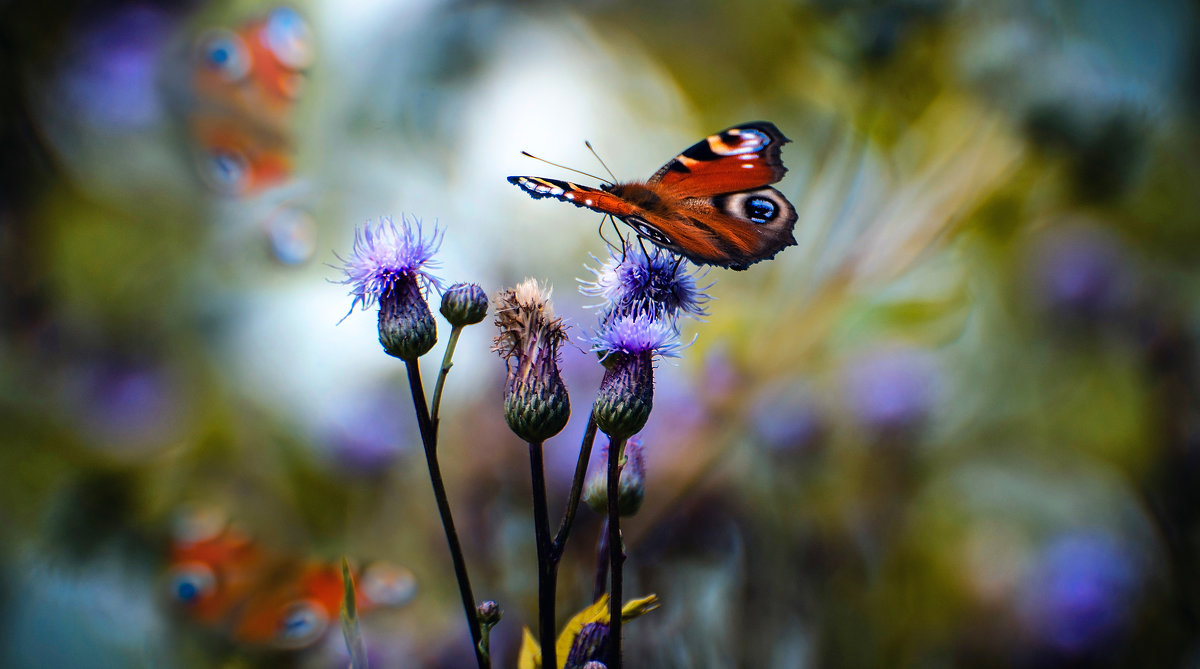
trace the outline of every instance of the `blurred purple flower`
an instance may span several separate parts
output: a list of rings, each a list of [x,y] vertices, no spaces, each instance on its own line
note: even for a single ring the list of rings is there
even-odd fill
[[[163,51],[173,27],[172,18],[165,12],[151,5],[135,4],[98,14],[92,23],[83,27],[75,45],[67,57],[58,84],[62,103],[74,111],[73,116],[96,125],[119,129],[142,128],[158,120],[163,112],[158,83]]]
[[[1117,237],[1105,229],[1089,225],[1076,224],[1064,226],[1047,232],[1037,240],[1033,255],[1033,273],[1036,281],[1037,299],[1052,315],[1075,318],[1091,322],[1116,314],[1125,306],[1130,293],[1132,279],[1125,253]]]
[[[815,400],[807,388],[801,384],[793,383],[769,388],[757,398],[750,410],[751,428],[762,444],[769,450],[779,454],[807,452],[819,445],[826,428],[823,418]]]
[[[69,396],[78,417],[78,429],[89,441],[122,448],[166,446],[178,429],[182,413],[182,402],[170,376],[163,368],[147,363],[114,360],[94,362],[79,371]]]
[[[362,475],[376,475],[382,473],[398,458],[411,450],[405,436],[413,434],[413,428],[407,419],[409,414],[397,409],[403,405],[403,396],[399,393],[377,390],[354,395],[334,404],[321,431],[329,454],[336,466],[349,474]]]
[[[664,319],[673,323],[680,314],[699,318],[708,314],[704,305],[711,297],[704,292],[713,284],[700,288],[696,282],[706,274],[698,269],[690,270],[688,262],[669,252],[654,246],[648,254],[640,245],[627,243],[620,255],[614,250],[610,250],[610,258],[598,269],[586,268],[597,277],[594,282],[580,280],[582,294],[605,299],[603,321],[612,316],[647,314],[656,319]]]
[[[869,353],[851,363],[844,373],[844,387],[849,408],[859,424],[880,436],[901,436],[922,426],[930,415],[935,401],[937,375],[935,366],[928,354],[909,348],[884,348]]]
[[[420,220],[403,218],[398,227],[390,217],[382,217],[373,227],[369,220],[363,227],[356,229],[352,255],[343,261],[345,277],[340,283],[351,286],[350,294],[354,297],[350,311],[359,305],[364,311],[389,296],[403,278],[414,280],[426,291],[432,288],[441,289],[441,281],[428,271],[438,266],[432,258],[440,246],[443,234],[435,225],[431,234],[426,239]]]
[[[1110,643],[1123,631],[1135,612],[1133,607],[1141,582],[1141,568],[1130,547],[1111,534],[1095,531],[1080,531],[1060,535],[1043,547],[1023,583],[1019,596],[1018,612],[1028,631],[1039,641],[1052,650],[1071,656],[1081,655]]]

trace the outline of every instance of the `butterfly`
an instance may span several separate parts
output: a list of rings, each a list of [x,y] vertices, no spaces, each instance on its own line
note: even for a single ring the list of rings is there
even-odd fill
[[[219,631],[241,645],[289,650],[305,649],[323,637],[338,616],[344,596],[341,566],[337,563],[303,559],[273,554],[218,513],[194,510],[183,513],[177,519],[164,581],[168,600],[199,625]],[[357,585],[357,605],[360,612],[406,604],[415,593],[415,578],[409,570],[382,561],[354,567],[354,578]]]
[[[197,164],[202,180],[213,190],[224,195],[244,196],[284,182],[292,174],[295,150],[292,142],[294,110],[307,84],[307,73],[314,60],[313,38],[308,24],[295,10],[279,6],[264,16],[250,19],[235,30],[214,28],[201,35],[194,46],[191,66],[192,106],[188,114],[189,131],[197,148]]]
[[[797,217],[795,209],[782,193],[768,185],[780,181],[786,172],[781,157],[781,146],[789,141],[771,122],[758,121],[742,124],[706,137],[671,160],[645,181],[606,184],[595,188],[555,179],[515,175],[507,179],[535,198],[552,198],[614,216],[633,228],[640,237],[695,262],[741,270],[758,261],[771,259],[782,249],[796,243],[792,233]]]

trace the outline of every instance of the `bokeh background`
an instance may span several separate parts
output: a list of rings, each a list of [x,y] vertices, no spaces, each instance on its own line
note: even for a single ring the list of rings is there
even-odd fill
[[[648,469],[645,507],[627,522],[627,594],[658,593],[664,607],[625,627],[629,667],[1200,667],[1200,402],[1196,337],[1200,334],[1199,13],[1185,0],[722,0],[527,2],[411,0],[168,3],[72,1],[0,3],[0,666],[13,667],[346,667],[338,629],[301,651],[279,651],[239,639],[231,619],[201,624],[173,603],[167,577],[179,518],[200,508],[228,519],[281,565],[255,589],[279,588],[305,560],[385,560],[411,570],[417,591],[405,606],[363,615],[373,666],[469,667],[469,646],[399,364],[379,350],[373,313],[353,313],[337,268],[359,224],[380,216],[412,215],[446,230],[438,275],[496,292],[530,275],[553,284],[556,307],[580,341],[596,319],[575,287],[606,252],[595,213],[528,198],[504,180],[513,173],[584,179],[521,156],[520,151],[602,175],[586,139],[621,179],[641,179],[704,135],[747,120],[773,120],[786,135],[784,192],[798,208],[797,245],[743,273],[713,269],[709,318],[686,324],[684,356],[659,365],[655,410],[643,435]],[[498,666],[512,666],[521,627],[535,616],[536,580],[526,447],[505,429],[501,412],[502,362],[488,351],[492,327],[470,327],[459,344],[444,406],[442,457],[477,596],[499,600],[506,613],[494,640]],[[562,360],[576,413],[566,431],[547,445],[552,517],[561,508],[600,367],[579,342]],[[599,518],[584,508],[560,576],[560,615],[590,601]]]

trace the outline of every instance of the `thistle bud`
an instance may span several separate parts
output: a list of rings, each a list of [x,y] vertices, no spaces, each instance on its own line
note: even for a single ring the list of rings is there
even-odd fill
[[[618,510],[620,516],[633,516],[641,507],[645,494],[645,470],[643,450],[640,439],[633,438],[626,443],[623,461],[621,465],[618,486]],[[608,498],[607,491],[607,470],[602,468],[589,478],[584,491],[584,501],[597,513],[606,514]],[[602,457],[600,461],[605,461],[607,457]]]
[[[437,341],[436,323],[415,279],[410,277],[400,277],[393,286],[391,292],[381,297],[378,321],[379,341],[388,354],[406,361],[415,360],[429,351]]]
[[[596,398],[593,411],[599,429],[613,439],[625,439],[641,430],[645,425],[652,409],[654,381],[651,356],[647,353],[633,355],[613,354],[606,359],[606,371]]]
[[[570,414],[569,398],[558,368],[558,347],[566,338],[561,320],[554,317],[547,292],[533,280],[527,280],[513,289],[502,292],[497,298],[496,323],[500,330],[492,349],[505,358],[508,373],[505,388],[505,416],[510,429],[522,439],[531,442],[544,441],[558,433],[566,424]]]
[[[593,339],[593,350],[601,354],[606,371],[595,401],[593,415],[599,428],[613,440],[626,439],[643,428],[651,412],[653,400],[653,360],[659,356],[674,356],[679,348],[678,333],[670,323],[656,318],[649,313],[633,315],[621,315],[605,321],[601,325],[601,329]]]
[[[487,600],[480,603],[477,608],[478,618],[481,625],[491,627],[500,622],[503,613],[501,608],[494,600]]]
[[[606,656],[610,630],[608,623],[592,622],[583,625],[573,642],[564,664],[564,668],[581,669],[597,664],[604,667],[597,659]]]
[[[488,299],[482,288],[476,284],[457,283],[452,286],[443,294],[440,308],[440,312],[452,326],[462,326],[471,325],[482,321],[486,314],[488,306]]]

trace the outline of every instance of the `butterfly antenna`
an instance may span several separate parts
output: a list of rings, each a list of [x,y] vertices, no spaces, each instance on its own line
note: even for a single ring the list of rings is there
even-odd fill
[[[615,184],[616,180],[615,174],[611,170],[598,154],[589,141],[585,141],[585,145],[588,149],[609,174],[612,178],[612,182],[609,182]]]
[[[546,163],[567,170],[592,178],[605,183],[612,183],[605,179],[596,175],[563,165],[532,155],[526,151],[522,151],[521,153],[526,156]]]

